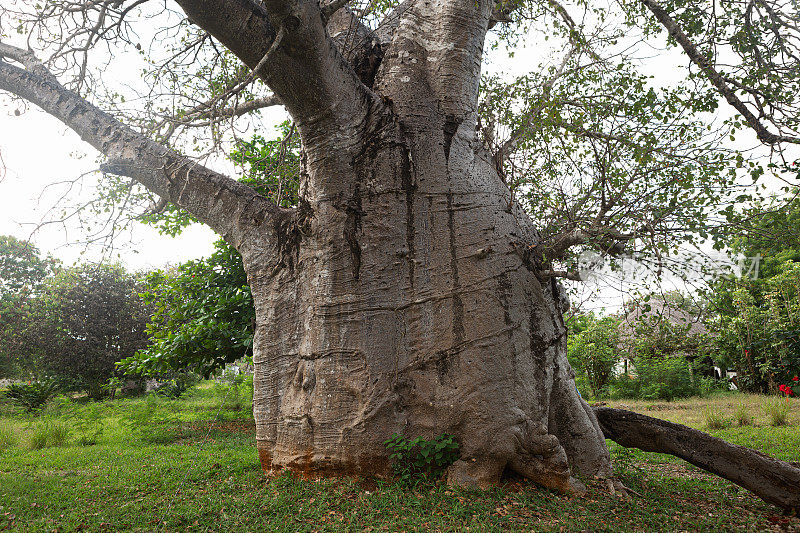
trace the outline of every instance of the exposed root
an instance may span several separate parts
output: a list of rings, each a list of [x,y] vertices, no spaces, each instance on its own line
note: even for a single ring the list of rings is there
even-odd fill
[[[642,494],[634,490],[627,487],[620,481],[616,479],[606,479],[605,481],[607,489],[612,496],[618,496],[628,500],[630,499],[630,494],[633,494],[641,498],[645,498]]]

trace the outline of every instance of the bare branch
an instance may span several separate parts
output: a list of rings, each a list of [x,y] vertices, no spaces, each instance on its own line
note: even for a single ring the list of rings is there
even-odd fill
[[[257,2],[253,0],[177,0],[187,17],[212,35],[250,67],[273,91],[284,104],[297,123],[306,147],[310,150],[329,132],[349,132],[341,136],[355,146],[360,138],[359,133],[372,106],[380,106],[379,101],[360,80],[338,51],[325,29],[318,4],[314,2]],[[329,157],[336,152],[325,148],[326,156]],[[276,31],[275,25],[284,29]]]
[[[276,215],[279,209],[245,185],[208,169],[134,131],[58,83],[52,75],[43,77],[0,60],[0,88],[35,104],[74,130],[84,140],[110,159],[102,170],[134,179],[156,194],[185,209],[236,245],[240,241],[244,233],[261,224],[266,217]],[[36,62],[32,54],[25,56],[25,51],[4,45],[6,53],[14,53],[30,62]],[[45,68],[40,64],[31,66],[37,69]]]

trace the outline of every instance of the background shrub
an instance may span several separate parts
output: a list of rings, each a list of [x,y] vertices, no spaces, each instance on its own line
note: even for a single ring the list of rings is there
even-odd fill
[[[75,416],[72,420],[73,426],[77,432],[77,442],[83,446],[88,446],[97,444],[104,431],[104,418],[100,408],[96,403],[92,403],[87,406],[84,412]]]
[[[169,409],[162,406],[155,396],[151,394],[147,397],[146,401],[134,408],[131,413],[121,419],[122,425],[128,428],[135,437],[146,444],[166,444],[171,443],[181,438],[180,423],[178,417]]]
[[[30,411],[40,409],[52,398],[59,392],[57,384],[52,381],[39,381],[30,383],[12,384],[6,390],[5,395],[14,403]]]
[[[608,393],[611,398],[616,399],[627,398],[671,401],[675,399],[701,395],[704,389],[709,390],[716,389],[704,383],[704,379],[693,376],[690,363],[682,357],[671,357],[638,357],[635,362],[636,375],[621,375],[614,378],[609,384]]]

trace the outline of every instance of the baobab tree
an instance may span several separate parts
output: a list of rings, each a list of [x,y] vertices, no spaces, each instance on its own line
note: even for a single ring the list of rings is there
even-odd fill
[[[569,270],[555,267],[574,246],[590,246],[611,254],[642,240],[653,243],[680,224],[663,209],[650,216],[635,199],[676,199],[687,186],[664,165],[640,174],[656,180],[644,188],[599,163],[589,185],[560,211],[563,222],[542,233],[510,189],[507,171],[516,151],[536,147],[526,133],[547,110],[548,102],[527,108],[504,139],[478,115],[493,108],[479,99],[482,56],[490,27],[542,9],[558,19],[569,46],[565,59],[542,80],[542,96],[556,92],[558,79],[577,69],[580,57],[604,63],[563,5],[551,1],[539,6],[484,0],[408,0],[398,5],[349,7],[346,1],[175,0],[182,23],[197,40],[183,39],[175,56],[205,46],[215,49],[221,70],[233,54],[243,65],[216,79],[225,90],[167,119],[128,124],[99,107],[89,64],[90,53],[99,43],[135,44],[128,30],[147,0],[58,0],[32,10],[6,8],[5,14],[50,58],[41,62],[33,51],[0,43],[0,89],[32,103],[59,119],[107,158],[103,172],[129,178],[214,229],[241,253],[256,307],[254,410],[260,459],[266,470],[287,469],[310,474],[385,473],[389,465],[383,442],[394,433],[427,436],[449,433],[457,436],[462,456],[448,470],[449,483],[466,486],[489,486],[507,469],[565,493],[583,490],[574,476],[611,477],[609,453],[594,411],[579,397],[567,358],[563,313],[569,304],[558,277],[574,277]],[[174,132],[198,125],[212,126],[274,103],[286,107],[303,145],[297,206],[282,207],[247,185],[216,172],[179,153]],[[713,90],[734,105],[762,141],[775,145],[792,141],[793,118],[774,125],[753,111],[735,92],[749,89],[744,71],[725,78],[696,45],[669,12],[651,0],[643,0],[628,12],[654,25],[640,10],[648,8],[687,54]],[[549,123],[589,143],[616,143],[635,152],[661,136],[643,126],[634,131],[651,135],[627,140],[596,129],[585,118]],[[634,158],[640,169],[693,144],[677,138],[670,149],[644,151]],[[714,160],[680,151],[684,177],[714,166]],[[760,106],[767,100],[786,110],[794,102],[757,86],[747,94]],[[251,82],[260,78],[272,93],[259,96]]]

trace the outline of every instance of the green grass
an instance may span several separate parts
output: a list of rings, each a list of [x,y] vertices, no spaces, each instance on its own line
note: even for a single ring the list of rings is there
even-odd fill
[[[770,423],[773,426],[785,426],[789,424],[790,402],[788,398],[774,398],[765,404],[764,408]]]
[[[65,422],[58,420],[44,419],[36,422],[32,429],[30,440],[30,445],[31,449],[37,450],[49,447],[61,447],[66,444],[70,434],[69,426]]]
[[[15,444],[0,452],[0,530],[23,531],[384,531],[682,531],[761,531],[775,527],[776,520],[798,527],[800,521],[779,516],[779,511],[737,487],[671,457],[611,447],[618,476],[637,494],[626,500],[609,494],[602,484],[589,481],[589,494],[583,498],[565,497],[512,478],[498,488],[483,492],[451,489],[440,483],[419,484],[412,491],[393,483],[376,480],[343,480],[309,481],[285,476],[266,478],[261,471],[255,449],[254,424],[248,411],[225,409],[239,402],[225,402],[210,384],[204,384],[179,401],[131,399],[89,404],[54,402],[41,416],[75,428],[77,419],[101,416],[102,427],[93,446],[81,446],[77,429],[65,446],[32,450],[29,444],[36,416],[0,409],[0,425],[16,436]],[[796,426],[771,427],[758,420],[756,426],[728,427],[713,434],[794,461],[800,460],[800,435]],[[163,444],[148,443],[128,422],[149,408],[153,411],[148,423],[166,417],[173,439]],[[641,412],[655,416],[678,413],[698,421],[694,426],[702,429],[702,403],[689,400]]]

